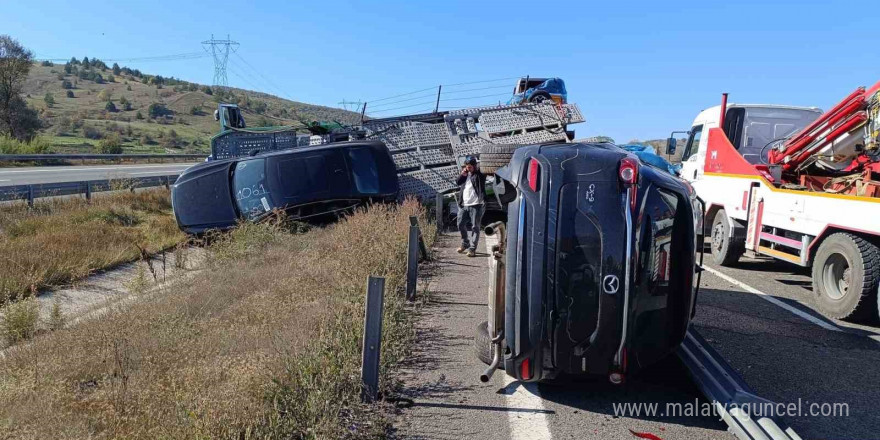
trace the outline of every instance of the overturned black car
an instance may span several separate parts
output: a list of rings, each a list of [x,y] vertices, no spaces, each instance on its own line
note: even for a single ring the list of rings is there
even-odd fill
[[[486,382],[497,367],[521,382],[551,379],[559,375],[606,375],[613,383],[621,383],[627,375],[671,353],[684,338],[695,309],[699,271],[696,242],[702,214],[701,203],[688,184],[660,170],[639,162],[637,157],[610,143],[570,143],[517,148],[509,165],[497,171],[516,195],[509,198],[507,222],[491,224],[486,231],[499,237],[499,245],[494,248],[494,281],[489,295],[489,322],[478,327],[476,342],[477,355],[490,366],[480,378]]]
[[[178,225],[186,233],[198,234],[212,229],[227,229],[233,227],[241,220],[257,221],[276,209],[285,211],[294,219],[312,219],[345,212],[365,203],[393,201],[397,199],[399,190],[395,165],[385,145],[380,142],[344,142],[340,143],[290,149],[248,157],[211,161],[196,165],[184,171],[172,188],[172,206]]]

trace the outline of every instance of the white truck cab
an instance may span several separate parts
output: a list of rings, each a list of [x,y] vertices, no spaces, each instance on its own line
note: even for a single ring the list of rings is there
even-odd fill
[[[690,182],[698,195],[705,203],[704,235],[711,237],[712,259],[718,265],[734,265],[744,253],[767,256],[812,268],[813,288],[819,310],[832,318],[859,320],[877,319],[878,311],[877,297],[880,280],[880,197],[836,193],[809,184],[786,183],[779,176],[779,166],[767,165],[768,150],[809,125],[823,114],[818,108],[777,105],[726,104],[726,95],[722,105],[711,107],[699,113],[690,129],[682,157],[681,177]],[[674,153],[676,146],[674,137],[667,143],[667,154]],[[722,117],[721,106],[727,110]]]
[[[754,164],[762,164],[762,149],[766,154],[766,150],[773,141],[783,139],[802,129],[823,113],[817,107],[802,107],[756,104],[728,104],[724,130],[733,145],[748,162]],[[720,106],[714,106],[700,112],[692,124],[682,158],[681,177],[695,183],[703,173],[708,136],[704,135],[710,128],[719,128]]]

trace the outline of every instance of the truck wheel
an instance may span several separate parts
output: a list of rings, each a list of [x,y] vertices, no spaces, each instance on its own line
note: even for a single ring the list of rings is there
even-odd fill
[[[493,354],[491,348],[491,339],[488,332],[488,322],[484,321],[477,326],[474,341],[474,347],[476,355],[481,361],[487,365],[491,365]]]
[[[848,233],[835,233],[823,241],[818,250],[812,266],[813,289],[817,296],[818,307],[823,314],[833,318],[860,321],[868,320],[876,310],[878,282],[880,278],[880,248],[861,238]]]
[[[711,249],[714,262],[722,266],[731,266],[735,264],[743,254],[745,245],[744,241],[737,240],[731,236],[730,226],[726,214],[725,210],[721,209],[716,214],[711,232]]]
[[[529,102],[538,104],[547,103],[551,103],[552,99],[550,95],[546,92],[536,92],[529,97]]]
[[[515,150],[520,147],[519,145],[501,144],[491,144],[483,147],[480,152],[480,168],[483,173],[490,174],[494,173],[497,169],[508,165],[512,157]]]

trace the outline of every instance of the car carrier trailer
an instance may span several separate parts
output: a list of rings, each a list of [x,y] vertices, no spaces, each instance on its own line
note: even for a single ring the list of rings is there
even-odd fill
[[[713,260],[720,265],[734,265],[744,253],[767,256],[812,269],[813,292],[820,312],[832,318],[858,320],[876,319],[878,287],[880,279],[880,152],[877,145],[880,135],[880,82],[869,88],[859,88],[836,106],[824,114],[817,108],[774,105],[727,104],[725,94],[722,104],[703,111],[694,120],[683,155],[681,176],[691,182],[700,198],[706,202],[704,234],[710,236]],[[675,153],[675,139],[669,138],[667,154]]]

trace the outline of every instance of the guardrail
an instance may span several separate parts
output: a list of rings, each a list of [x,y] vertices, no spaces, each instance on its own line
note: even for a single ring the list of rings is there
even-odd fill
[[[65,160],[115,160],[138,159],[204,159],[208,154],[0,154],[0,162],[7,161],[42,161]]]
[[[4,186],[0,187],[0,202],[22,200],[26,200],[29,206],[33,206],[34,200],[40,198],[73,195],[85,195],[86,199],[91,199],[92,193],[97,192],[128,190],[133,191],[138,188],[158,187],[163,186],[167,188],[177,180],[178,174],[151,176],[119,179],[99,180],[20,185]]]

